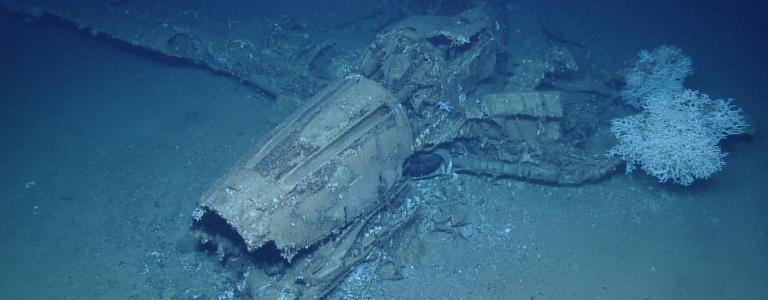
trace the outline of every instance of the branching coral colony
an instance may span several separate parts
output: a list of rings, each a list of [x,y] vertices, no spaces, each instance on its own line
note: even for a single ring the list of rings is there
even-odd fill
[[[618,140],[618,144],[609,150],[608,155],[626,160],[628,173],[638,167],[647,173],[658,178],[661,183],[670,180],[676,183],[687,186],[697,179],[707,179],[725,165],[724,158],[727,154],[720,149],[718,142],[730,135],[741,134],[746,131],[747,125],[740,109],[731,104],[731,99],[711,99],[705,93],[683,88],[683,80],[693,72],[692,60],[683,54],[680,48],[669,46],[662,46],[650,52],[641,50],[638,59],[626,76],[626,85],[621,95],[627,103],[642,110],[639,114],[612,120],[611,129]]]

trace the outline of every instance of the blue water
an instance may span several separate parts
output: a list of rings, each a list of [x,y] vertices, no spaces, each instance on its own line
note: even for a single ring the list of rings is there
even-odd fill
[[[226,299],[230,289],[236,298],[249,299],[248,293],[237,289],[246,271],[259,272],[259,264],[221,263],[214,254],[191,246],[190,215],[202,193],[297,107],[297,103],[274,101],[228,76],[190,63],[180,63],[89,32],[55,18],[34,18],[0,9],[0,299]],[[620,172],[586,186],[561,188],[514,181],[496,183],[472,178],[464,179],[475,200],[491,202],[473,208],[474,241],[436,237],[424,237],[428,249],[422,263],[397,281],[378,280],[367,287],[369,298],[558,299],[768,299],[768,159],[768,119],[764,118],[768,96],[768,3],[753,1],[491,1],[504,30],[515,29],[510,24],[545,25],[567,38],[589,46],[595,63],[610,73],[628,66],[639,51],[667,44],[679,46],[694,60],[695,70],[685,86],[703,91],[714,98],[729,97],[742,109],[752,130],[749,135],[730,138],[721,145],[729,153],[725,169],[706,181],[686,188],[660,183],[638,172],[628,176]],[[178,5],[234,19],[289,16],[307,28],[326,25],[378,4],[352,1],[299,1],[265,4],[254,1],[213,1]],[[403,16],[424,12],[425,3],[407,1],[388,3]],[[379,29],[367,28],[359,38],[371,40]],[[504,236],[506,226],[514,227],[509,238]],[[348,45],[368,44],[364,39]],[[503,198],[515,193],[514,201]]]

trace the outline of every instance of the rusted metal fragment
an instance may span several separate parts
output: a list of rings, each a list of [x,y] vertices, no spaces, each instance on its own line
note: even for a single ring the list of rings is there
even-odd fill
[[[495,94],[488,94],[480,97],[479,105],[467,110],[467,118],[499,118],[520,116],[524,116],[534,118],[561,118],[563,115],[562,108],[560,104],[560,93],[552,91],[548,92],[532,92],[499,93]]]
[[[508,155],[502,158],[491,159],[481,158],[471,155],[458,156],[451,159],[455,171],[481,175],[489,175],[495,177],[511,177],[547,183],[565,185],[575,185],[597,180],[615,170],[620,163],[618,159],[608,159],[604,157],[590,155],[574,149],[555,145],[540,148],[536,153],[524,152],[520,155]]]
[[[468,107],[466,112],[467,118],[480,120],[485,119],[491,119],[503,129],[508,139],[518,141],[556,141],[560,136],[560,119],[564,116],[560,102],[560,93],[553,91],[530,91],[528,92],[498,93],[484,95],[473,105]]]

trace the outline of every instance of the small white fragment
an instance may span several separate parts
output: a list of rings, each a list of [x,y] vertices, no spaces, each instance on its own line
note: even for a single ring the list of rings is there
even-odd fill
[[[227,186],[225,190],[228,195],[233,195],[238,191],[235,188]]]
[[[438,101],[437,104],[438,108],[447,112],[451,112],[453,109],[453,107],[446,101]]]
[[[193,220],[197,221],[199,222],[205,214],[205,210],[200,207],[198,207],[194,209],[191,215]]]

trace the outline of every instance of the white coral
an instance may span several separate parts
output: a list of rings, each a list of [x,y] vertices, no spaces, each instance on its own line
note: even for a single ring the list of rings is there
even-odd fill
[[[732,105],[731,100],[718,99],[712,100],[706,94],[682,88],[682,80],[690,71],[690,59],[683,55],[677,47],[662,48],[649,53],[645,51],[641,53],[640,61],[651,62],[664,62],[652,64],[654,71],[642,76],[635,74],[636,78],[644,78],[639,81],[628,80],[629,83],[622,94],[629,103],[643,109],[640,114],[612,120],[611,129],[620,143],[610,149],[608,154],[626,160],[628,174],[638,166],[647,173],[658,178],[660,182],[672,181],[682,185],[690,185],[695,179],[707,179],[725,165],[724,158],[726,154],[719,147],[719,142],[729,135],[745,133],[747,125],[739,109]],[[639,62],[630,74],[636,73]],[[669,55],[676,56],[676,60],[670,60]],[[665,70],[671,68],[676,70]]]
[[[609,150],[609,155],[620,157],[627,162],[627,172],[631,172],[637,165],[647,173],[656,177],[662,182],[670,180],[683,185],[689,185],[696,179],[706,179],[726,165],[723,159],[726,155],[718,146],[719,141],[728,135],[743,133],[747,126],[739,112],[724,99],[712,100],[706,95],[693,90],[686,90],[669,99],[649,98],[644,111],[640,114],[612,120],[611,129],[620,143]]]
[[[683,54],[680,48],[672,46],[661,46],[651,52],[644,50],[639,53],[638,59],[633,66],[628,72],[625,79],[626,85],[621,94],[627,103],[636,107],[642,107],[643,103],[648,97],[661,96],[668,96],[676,94],[683,90],[683,82],[686,77],[693,73],[692,61],[691,58]]]

